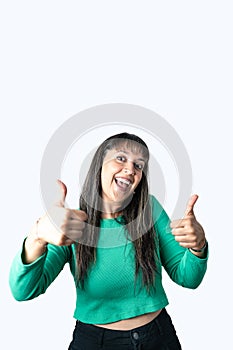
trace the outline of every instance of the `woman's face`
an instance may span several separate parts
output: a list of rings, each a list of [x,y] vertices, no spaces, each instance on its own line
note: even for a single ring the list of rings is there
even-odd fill
[[[141,180],[142,176],[143,169],[146,161],[141,153],[135,153],[123,146],[118,149],[109,150],[106,155],[103,162],[101,176],[102,193],[102,197],[105,202],[114,202],[119,204],[123,202],[131,195],[133,195],[134,192]]]

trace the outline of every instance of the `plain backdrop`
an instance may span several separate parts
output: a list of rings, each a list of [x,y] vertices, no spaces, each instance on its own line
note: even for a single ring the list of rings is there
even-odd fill
[[[1,76],[0,80],[1,96],[0,112],[1,118],[1,214],[0,313],[1,325],[0,348],[6,350],[18,349],[31,350],[47,349],[65,350],[70,342],[75,322],[73,315],[75,303],[75,292],[72,277],[67,266],[43,296],[28,302],[16,302],[9,291],[8,277],[11,261],[21,246],[23,239],[35,221],[44,212],[40,191],[40,166],[44,150],[54,132],[67,120],[78,112],[96,105],[112,103],[128,103],[143,106],[156,112],[170,123],[183,141],[191,159],[193,174],[193,192],[200,196],[195,209],[196,216],[205,229],[210,244],[210,256],[207,274],[201,286],[195,290],[187,290],[174,284],[164,273],[164,284],[170,303],[167,309],[171,315],[184,350],[227,349],[232,348],[232,283],[232,164],[232,87],[233,75],[232,32],[232,1],[208,1],[204,0],[188,1],[25,1],[8,1],[0,4],[1,66]],[[77,205],[76,191],[78,183],[73,181],[68,170],[72,171],[68,158],[61,175],[67,183],[71,205]],[[166,209],[170,212],[177,193],[177,180],[174,175],[174,182],[169,182],[168,201]],[[76,149],[83,155],[87,151],[85,145]],[[110,132],[102,130],[103,140]],[[169,172],[164,171],[164,176],[170,179]]]

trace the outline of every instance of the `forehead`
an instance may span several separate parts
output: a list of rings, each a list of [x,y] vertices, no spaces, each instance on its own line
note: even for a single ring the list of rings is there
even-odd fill
[[[147,161],[149,157],[148,150],[145,146],[142,145],[137,142],[129,140],[123,140],[125,141],[121,141],[112,146],[112,148],[107,151],[106,155],[112,155],[117,152],[121,152],[129,156],[142,159],[142,160]]]

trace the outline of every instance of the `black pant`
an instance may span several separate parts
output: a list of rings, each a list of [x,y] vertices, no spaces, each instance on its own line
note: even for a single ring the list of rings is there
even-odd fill
[[[68,349],[69,350],[99,350],[97,349],[111,350],[181,350],[181,346],[170,317],[164,308],[157,317],[150,322],[143,326],[138,327],[131,330],[127,330],[123,331],[119,330],[112,330],[90,324],[82,323],[81,321],[77,320],[75,329],[73,333],[73,339]]]

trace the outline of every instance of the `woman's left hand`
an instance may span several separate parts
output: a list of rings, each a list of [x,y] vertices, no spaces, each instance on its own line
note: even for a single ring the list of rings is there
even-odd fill
[[[171,222],[170,226],[172,229],[172,233],[174,236],[176,241],[182,246],[186,248],[192,248],[198,250],[202,249],[206,242],[205,233],[202,227],[195,217],[193,208],[199,196],[195,194],[195,195],[191,196],[186,209],[185,214],[183,218],[179,220],[175,220]]]

